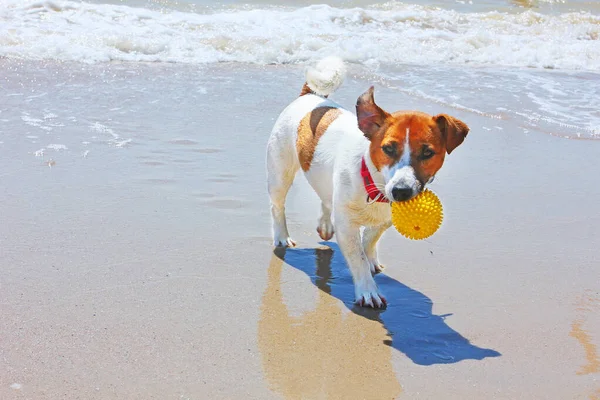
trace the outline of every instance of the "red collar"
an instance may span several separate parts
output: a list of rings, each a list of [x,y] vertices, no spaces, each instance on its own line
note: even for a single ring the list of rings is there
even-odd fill
[[[367,194],[367,200],[369,203],[376,202],[389,203],[389,201],[381,191],[377,188],[367,167],[364,157],[363,156],[361,167],[361,174]]]

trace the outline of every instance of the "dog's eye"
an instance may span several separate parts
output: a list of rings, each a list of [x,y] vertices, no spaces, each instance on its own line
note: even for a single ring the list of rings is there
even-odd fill
[[[422,151],[421,155],[421,159],[424,160],[430,159],[435,154],[434,151],[429,148],[424,148]]]
[[[396,145],[394,144],[388,144],[383,146],[382,145],[382,149],[385,154],[390,157],[393,158],[396,156]]]

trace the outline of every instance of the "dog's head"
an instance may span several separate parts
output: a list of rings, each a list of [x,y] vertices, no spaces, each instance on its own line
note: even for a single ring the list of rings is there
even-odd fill
[[[370,141],[370,156],[376,168],[383,174],[386,183],[384,195],[395,202],[408,200],[420,193],[434,177],[443,164],[446,153],[450,153],[463,142],[469,131],[468,126],[460,120],[444,114],[433,116],[419,112],[405,112],[387,113],[375,103],[373,94],[374,88],[372,87],[358,98],[356,107],[359,128]]]

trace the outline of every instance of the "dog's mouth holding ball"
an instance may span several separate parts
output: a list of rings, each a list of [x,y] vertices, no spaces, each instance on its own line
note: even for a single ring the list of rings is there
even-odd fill
[[[387,189],[388,185],[386,185],[385,195],[388,200],[392,203],[400,203],[411,200],[416,197],[422,193],[426,190],[426,186],[434,181],[435,176],[432,176],[427,182],[421,183],[418,179],[414,178],[415,183],[412,187],[399,186],[393,186],[391,190]],[[420,228],[416,227],[414,228],[417,230]]]
[[[393,203],[402,203],[411,200],[420,194],[422,190],[415,191],[411,189],[404,189],[396,190],[398,189],[393,189],[391,194],[386,194],[386,197]]]
[[[398,165],[399,163],[390,167],[385,167],[381,169],[386,182],[385,187],[385,194],[388,199],[393,202],[402,202],[410,200],[422,192],[425,186],[417,177],[414,168],[409,165]]]
[[[400,203],[411,200],[425,191],[428,184],[432,183],[435,179],[435,175],[433,175],[425,181],[423,182],[418,178],[413,166],[404,166],[399,168],[396,166],[389,168],[383,168],[384,176],[386,183],[383,191],[386,198],[392,203]]]
[[[385,196],[392,202],[396,202],[400,203],[408,201],[414,198],[420,194],[425,189],[425,185],[418,184],[413,186],[408,187],[404,186],[393,186],[387,183],[385,190]],[[388,186],[392,186],[389,190]]]

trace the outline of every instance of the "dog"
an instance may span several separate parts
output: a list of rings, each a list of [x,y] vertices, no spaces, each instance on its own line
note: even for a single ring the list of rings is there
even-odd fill
[[[286,224],[285,199],[298,170],[302,169],[308,181],[321,200],[321,213],[316,231],[323,240],[331,240],[334,234],[353,276],[356,304],[380,309],[387,305],[387,300],[378,289],[373,276],[383,269],[377,254],[377,241],[391,225],[391,202],[407,201],[423,191],[426,185],[432,181],[444,162],[445,156],[453,151],[463,142],[469,131],[468,125],[458,119],[445,114],[433,116],[417,111],[386,112],[375,103],[373,85],[357,99],[356,115],[327,98],[343,83],[346,70],[344,62],[338,57],[327,57],[307,69],[305,82],[299,96],[281,112],[271,132],[266,150],[267,180],[272,220],[274,245],[288,247],[297,245],[290,237]]]

